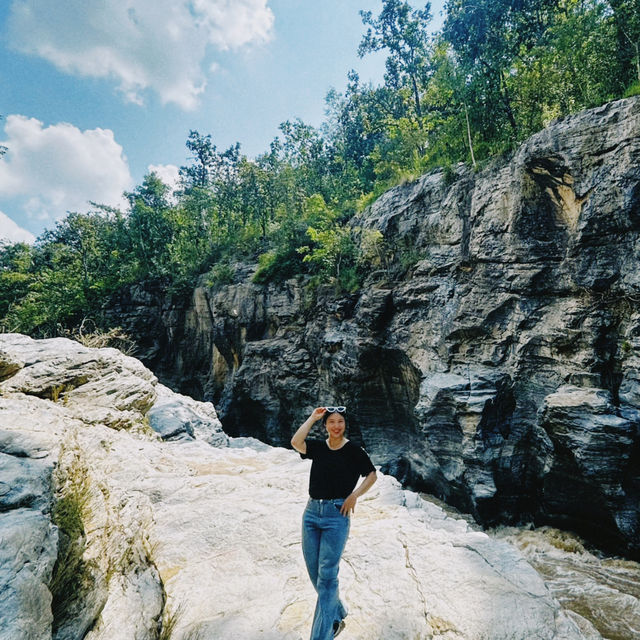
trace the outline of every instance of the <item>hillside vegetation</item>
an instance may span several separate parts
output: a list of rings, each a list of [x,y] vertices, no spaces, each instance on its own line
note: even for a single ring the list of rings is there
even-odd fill
[[[0,331],[19,331],[41,337],[63,334],[82,326],[100,327],[100,311],[119,288],[141,281],[158,281],[177,297],[189,293],[199,275],[207,272],[210,284],[230,282],[236,261],[258,262],[254,280],[260,284],[301,275],[309,278],[310,287],[321,280],[334,283],[338,291],[356,291],[373,263],[383,263],[400,248],[385,246],[380,234],[347,224],[354,214],[375,200],[386,189],[439,166],[451,174],[460,161],[476,168],[492,157],[510,153],[517,145],[553,119],[640,91],[640,1],[624,0],[447,0],[443,31],[430,37],[430,4],[417,9],[402,0],[382,0],[380,13],[361,12],[364,31],[358,51],[361,57],[380,50],[386,53],[386,73],[382,86],[363,85],[356,71],[350,71],[345,92],[329,91],[326,98],[326,119],[318,129],[298,120],[285,121],[267,151],[252,159],[242,154],[239,142],[221,151],[209,135],[192,130],[186,142],[190,162],[181,168],[179,187],[173,191],[152,172],[128,196],[129,207],[122,212],[96,203],[89,211],[71,213],[31,245],[17,243],[0,247]]]

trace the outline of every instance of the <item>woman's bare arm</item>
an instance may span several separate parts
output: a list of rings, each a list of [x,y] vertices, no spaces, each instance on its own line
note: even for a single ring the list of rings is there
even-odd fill
[[[343,515],[347,516],[354,512],[357,499],[369,490],[377,480],[377,475],[376,471],[371,471],[363,480],[360,484],[345,500],[340,511]]]
[[[317,420],[320,420],[326,411],[326,407],[317,407],[309,417],[299,428],[293,436],[291,442],[292,447],[302,454],[306,454],[307,450],[306,439],[311,429]]]

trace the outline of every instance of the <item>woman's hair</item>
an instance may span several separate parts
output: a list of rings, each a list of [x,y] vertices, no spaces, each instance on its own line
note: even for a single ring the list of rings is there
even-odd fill
[[[326,425],[326,422],[329,417],[330,416],[336,414],[342,417],[345,421],[345,430],[348,426],[348,421],[347,417],[346,412],[330,412],[326,411],[322,417],[322,422],[321,422],[323,429]]]

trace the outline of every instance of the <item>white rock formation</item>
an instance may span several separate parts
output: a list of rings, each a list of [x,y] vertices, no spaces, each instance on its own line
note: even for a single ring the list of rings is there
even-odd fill
[[[300,521],[306,498],[309,464],[292,451],[269,447],[246,440],[226,445],[213,409],[159,388],[153,376],[140,363],[113,350],[92,350],[62,339],[36,342],[22,336],[0,335],[0,370],[12,371],[0,389],[0,640],[44,640],[52,637],[94,640],[153,640],[162,626],[174,640],[297,640],[308,637],[315,596],[306,574],[300,547]],[[591,631],[585,636],[575,615],[566,613],[548,591],[539,575],[512,545],[491,539],[384,476],[359,502],[341,567],[341,590],[350,610],[344,640],[566,640],[601,637]],[[61,533],[51,524],[52,482],[58,499],[78,495],[85,535],[81,566],[83,581],[76,600],[53,622],[48,588]],[[169,408],[163,419],[189,422],[178,441],[164,441],[149,429],[154,403],[156,411]],[[16,372],[15,362],[25,364]]]

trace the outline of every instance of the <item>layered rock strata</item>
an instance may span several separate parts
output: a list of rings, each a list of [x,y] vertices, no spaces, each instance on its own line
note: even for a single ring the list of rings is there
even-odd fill
[[[486,523],[529,521],[571,527],[611,551],[640,556],[640,241],[640,99],[634,97],[556,121],[522,145],[510,159],[476,173],[460,166],[454,176],[437,171],[385,193],[352,224],[383,233],[386,250],[359,293],[339,297],[328,287],[312,291],[299,280],[264,287],[250,283],[250,272],[240,268],[235,285],[212,288],[201,283],[185,309],[163,307],[162,297],[136,290],[120,300],[115,319],[134,335],[154,337],[144,354],[148,365],[187,394],[215,402],[227,431],[283,445],[314,405],[335,402],[348,405],[351,435],[362,442],[380,465],[408,486],[434,494]]]
[[[269,447],[254,440],[229,440],[221,431],[212,408],[160,389],[151,373],[134,360],[109,349],[92,350],[63,339],[36,342],[22,336],[1,335],[0,364],[15,362],[18,369],[0,385],[0,488],[0,640],[83,638],[87,640],[154,640],[160,636],[181,640],[200,638],[298,640],[308,636],[315,596],[306,575],[300,548],[300,517],[304,506],[309,463],[290,450]],[[587,619],[559,605],[534,569],[512,545],[492,539],[411,492],[389,476],[382,476],[374,489],[359,501],[341,571],[342,590],[350,609],[346,627],[350,638],[489,640],[536,638],[543,640],[598,640],[601,636]],[[170,439],[163,441],[148,425],[158,423]],[[167,432],[167,422],[183,422],[184,430]]]

